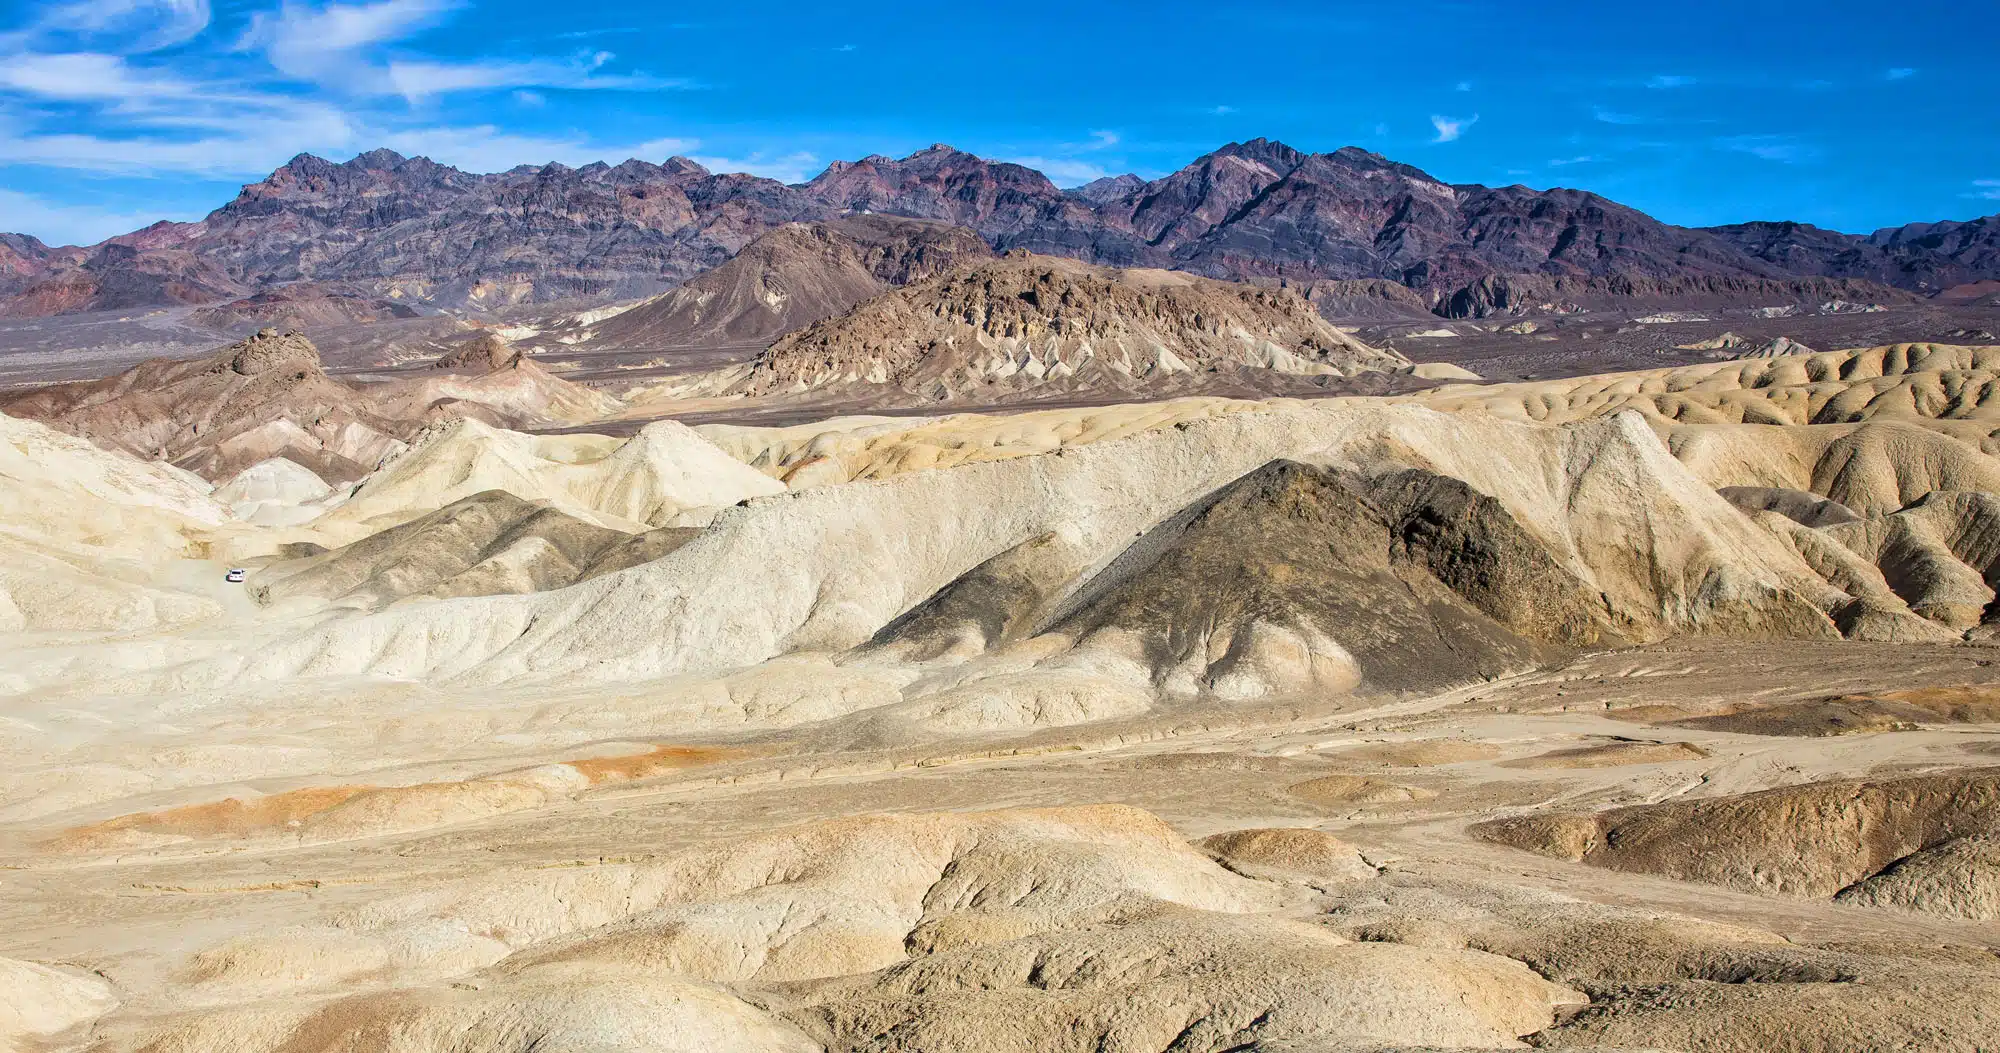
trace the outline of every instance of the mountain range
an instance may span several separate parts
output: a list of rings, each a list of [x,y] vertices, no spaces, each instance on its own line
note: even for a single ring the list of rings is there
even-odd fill
[[[2000,218],[1916,224],[1856,236],[1783,221],[1695,229],[1673,226],[1588,191],[1447,184],[1416,168],[1352,147],[1316,154],[1258,138],[1225,146],[1158,180],[1119,175],[1065,191],[1038,171],[936,145],[900,159],[877,156],[833,164],[809,182],[791,185],[744,174],[717,174],[686,158],[570,167],[555,163],[481,175],[379,149],[340,164],[302,154],[198,222],[164,222],[87,247],[51,247],[23,234],[0,234],[0,315],[17,317],[235,300],[293,283],[336,283],[401,305],[477,309],[557,300],[602,302],[658,293],[723,264],[758,236],[783,224],[873,213],[939,221],[976,231],[996,252],[1019,248],[1105,265],[1178,269],[1209,277],[1308,284],[1324,280],[1381,279],[1413,289],[1442,310],[1469,288],[1518,274],[1610,296],[1631,288],[1721,291],[1803,279],[1855,279],[1927,294],[2000,275]]]

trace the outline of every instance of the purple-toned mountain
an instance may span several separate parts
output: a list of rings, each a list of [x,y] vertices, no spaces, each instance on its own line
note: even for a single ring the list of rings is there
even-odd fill
[[[1806,273],[1871,280],[1928,293],[2000,277],[2000,214],[1962,222],[1915,223],[1879,230],[1869,235],[1850,235],[1793,222],[1756,222],[1709,228],[1711,232],[1744,251],[1791,273]]]
[[[835,214],[794,187],[746,175],[718,175],[680,157],[658,165],[637,161],[570,168],[556,163],[482,176],[379,149],[340,164],[302,154],[197,223],[160,223],[92,249],[55,249],[18,275],[0,262],[0,314],[26,315],[133,305],[119,292],[135,283],[127,274],[157,271],[153,258],[191,257],[233,288],[210,289],[191,280],[159,291],[150,303],[210,302],[260,287],[300,281],[349,282],[396,301],[442,306],[490,307],[529,301],[626,298],[659,292],[724,262],[757,236],[781,223]],[[113,245],[135,256],[105,265],[98,260]]]
[[[90,248],[51,248],[25,236],[0,235],[0,315],[27,315],[229,299],[294,282],[332,282],[405,305],[477,308],[554,300],[608,300],[656,293],[720,265],[761,234],[787,223],[875,213],[941,221],[973,229],[997,250],[1020,248],[1102,264],[1175,268],[1224,279],[1385,279],[1411,287],[1439,306],[1474,284],[1513,274],[1610,289],[1636,282],[1658,289],[1692,281],[1709,286],[1827,276],[1871,279],[1925,292],[2000,274],[2000,217],[1963,223],[1918,224],[1865,236],[1842,235],[1794,224],[1751,224],[1702,230],[1672,226],[1586,191],[1444,184],[1418,169],[1351,147],[1316,155],[1260,139],[1226,146],[1159,180],[1120,175],[1065,192],[1035,170],[936,145],[899,160],[878,156],[834,164],[808,183],[793,185],[741,174],[716,174],[685,158],[571,168],[555,163],[482,176],[379,149],[339,164],[303,154],[198,223],[161,223]]]

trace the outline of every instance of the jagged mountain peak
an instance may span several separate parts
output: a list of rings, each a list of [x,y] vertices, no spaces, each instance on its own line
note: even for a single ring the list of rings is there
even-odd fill
[[[521,166],[500,174],[474,174],[385,148],[340,162],[302,153],[198,224],[165,224],[110,240],[142,251],[113,257],[11,245],[0,278],[0,314],[22,315],[208,301],[287,281],[330,281],[416,305],[482,307],[499,290],[505,301],[648,297],[719,265],[762,234],[785,223],[873,213],[939,221],[973,229],[995,249],[1021,248],[1109,265],[1182,269],[1222,279],[1389,280],[1427,291],[1440,303],[1484,278],[1509,274],[1606,279],[1842,277],[1932,291],[2000,275],[2000,221],[1915,224],[1861,237],[1795,224],[1750,224],[1696,231],[1675,227],[1585,190],[1446,184],[1421,170],[1355,146],[1308,154],[1275,139],[1255,138],[1223,146],[1156,180],[1117,175],[1066,192],[1032,167],[986,159],[940,142],[907,155],[834,162],[810,181],[793,186],[745,174],[717,175],[687,157],[605,164]]]
[[[1309,155],[1279,141],[1259,137],[1243,142],[1232,142],[1213,152],[1210,156],[1235,156],[1257,161],[1282,173],[1295,167]]]
[[[705,178],[712,174],[711,170],[690,158],[680,155],[673,155],[666,159],[658,168],[672,176],[687,178]],[[621,166],[643,163],[629,160]]]
[[[411,160],[396,151],[386,148],[375,148],[358,155],[346,163],[348,167],[373,170],[393,171]]]
[[[1101,206],[1138,191],[1146,186],[1146,181],[1135,174],[1127,173],[1114,176],[1101,177],[1067,191],[1069,195],[1096,206]]]

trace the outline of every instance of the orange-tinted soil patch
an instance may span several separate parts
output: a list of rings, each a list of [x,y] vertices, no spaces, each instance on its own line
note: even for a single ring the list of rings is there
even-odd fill
[[[1960,723],[1985,723],[2000,722],[2000,685],[1969,685],[1961,686],[1923,688],[1901,691],[1874,693],[1872,697],[1897,702],[1930,712],[1945,720]]]
[[[587,779],[592,786],[651,778],[675,770],[716,763],[745,756],[745,751],[724,748],[671,746],[663,745],[644,753],[627,755],[578,759],[565,762]]]
[[[377,787],[362,785],[310,787],[246,799],[234,798],[149,812],[135,813],[65,831],[51,842],[50,847],[63,851],[86,851],[109,846],[125,833],[196,837],[220,836],[241,837],[293,825]]]
[[[237,798],[127,815],[64,831],[46,845],[57,852],[92,852],[140,841],[144,835],[196,838],[246,838],[308,826],[325,832],[326,825],[399,828],[394,819],[399,813],[430,814],[438,822],[463,820],[464,809],[496,808],[503,811],[531,805],[543,791],[515,774],[516,778],[504,773],[464,780],[385,787],[358,785],[303,788],[259,797]],[[642,753],[565,761],[593,786],[649,779],[674,771],[748,756],[746,750],[662,745]]]

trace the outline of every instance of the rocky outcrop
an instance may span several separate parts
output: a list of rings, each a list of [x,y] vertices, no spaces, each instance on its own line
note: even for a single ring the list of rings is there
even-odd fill
[[[742,386],[749,394],[801,393],[830,389],[873,388],[873,398],[949,401],[973,395],[982,400],[1023,392],[1110,392],[1162,387],[1179,379],[1239,369],[1305,377],[1336,377],[1408,367],[1397,353],[1368,347],[1330,325],[1295,291],[1231,284],[1164,271],[1099,269],[1064,259],[1014,252],[1007,257],[901,289],[779,340],[755,362]]]
[[[432,363],[432,368],[444,370],[469,369],[480,373],[511,368],[521,363],[522,353],[496,334],[486,331],[459,345]]]

